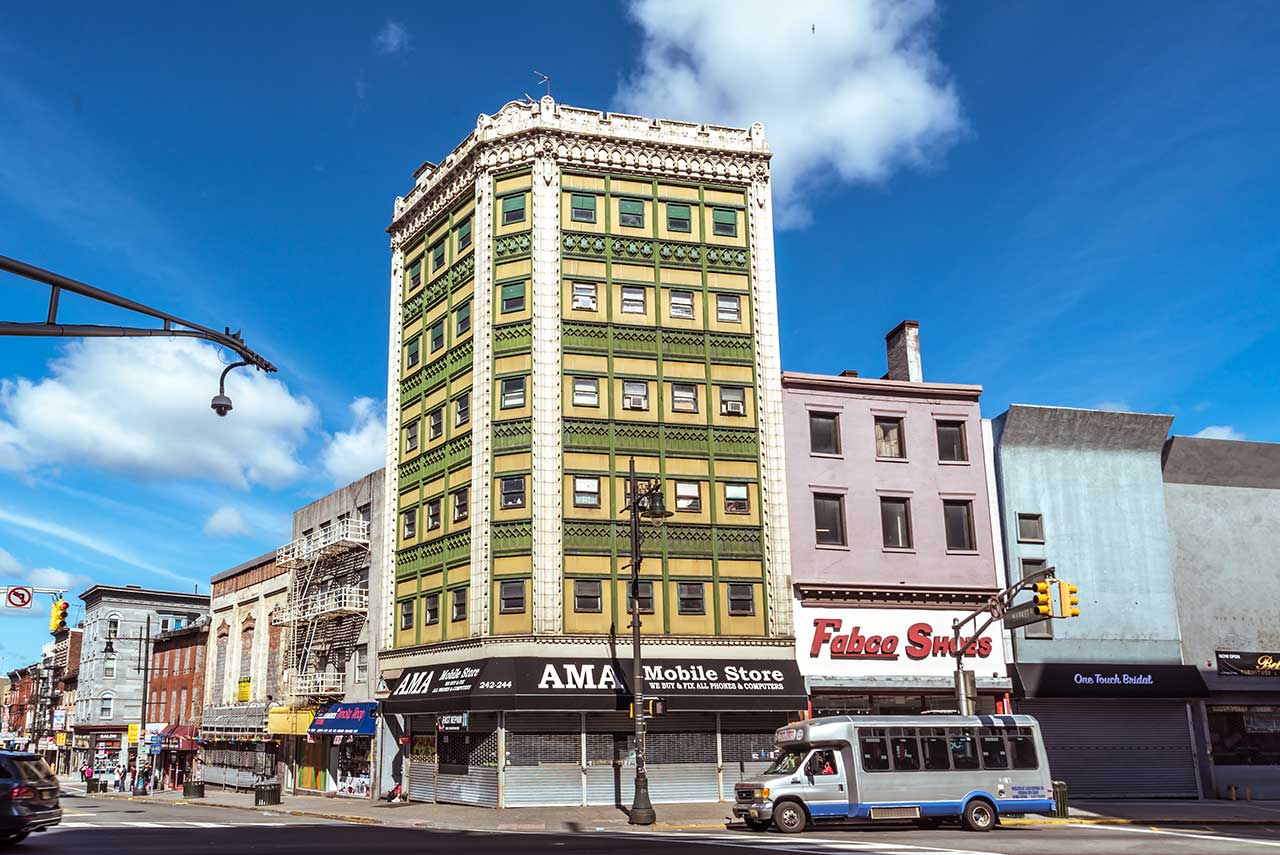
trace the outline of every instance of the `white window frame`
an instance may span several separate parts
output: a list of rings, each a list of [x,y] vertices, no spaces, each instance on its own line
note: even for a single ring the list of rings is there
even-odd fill
[[[526,480],[525,476],[510,476],[500,479],[500,509],[508,509],[525,507],[526,502]],[[508,492],[506,488],[508,482],[515,482],[520,481],[520,490],[518,494],[514,492]],[[518,501],[508,501],[509,496],[514,497],[518,495],[519,497]]]
[[[428,413],[428,439],[435,439],[439,438],[443,435],[444,415],[444,408],[440,407]]]
[[[741,296],[734,294],[716,294],[717,321],[731,323],[741,323],[742,319],[741,310]]]
[[[463,487],[451,493],[452,509],[452,518],[454,522],[459,522],[467,519],[469,515],[469,487]]]
[[[110,693],[104,693],[99,699],[98,716],[100,720],[110,720],[114,718],[114,695]]]
[[[675,481],[675,510],[679,512],[700,513],[702,509],[701,482],[695,481]]]
[[[406,453],[416,451],[419,445],[419,420],[415,419],[405,426],[405,447]]]
[[[455,426],[460,426],[470,422],[470,394],[469,392],[455,399]]]
[[[417,507],[406,509],[401,511],[401,535],[403,540],[414,539],[417,535]]]
[[[516,409],[526,406],[526,376],[503,378],[500,382],[501,396],[500,409]],[[518,383],[518,391],[516,388],[508,389],[508,384],[515,384]]]
[[[720,400],[720,414],[741,417],[746,417],[746,388],[741,386],[721,386],[719,390]],[[731,403],[741,404],[742,413],[731,412]]]
[[[649,407],[649,381],[637,380],[623,380],[623,410],[647,411]],[[638,387],[643,387],[641,392],[634,391]],[[634,405],[636,399],[640,399],[639,405]],[[628,391],[629,385],[633,390]]]
[[[598,310],[598,284],[591,282],[580,282],[574,281],[572,285],[571,308],[575,311],[589,311],[594,312]]]
[[[579,508],[599,508],[601,504],[601,495],[600,478],[596,476],[573,476],[573,506]]]
[[[725,514],[750,514],[750,491],[748,483],[734,482],[725,483]],[[734,497],[731,492],[741,492],[741,497]]]
[[[426,503],[426,526],[428,531],[434,530],[441,527],[442,523],[442,500],[439,497],[430,499]]]
[[[117,654],[105,654],[103,661],[103,678],[115,678],[117,673],[118,659]]]
[[[599,378],[593,377],[573,376],[573,385],[572,401],[574,406],[599,407]]]
[[[681,290],[669,290],[669,309],[670,317],[674,319],[687,319],[692,320],[696,318],[693,292]]]
[[[686,413],[698,413],[698,390],[696,384],[680,383],[673,383],[671,387],[672,392],[671,403],[671,412]]]
[[[621,286],[621,312],[625,314],[647,314],[647,288],[640,286]],[[638,304],[638,308],[634,307]]]

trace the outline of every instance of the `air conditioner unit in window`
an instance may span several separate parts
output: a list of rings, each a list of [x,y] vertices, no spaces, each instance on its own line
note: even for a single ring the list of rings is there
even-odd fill
[[[647,410],[647,397],[632,395],[624,397],[624,408],[631,410]]]
[[[722,413],[728,415],[745,415],[745,406],[743,402],[739,401],[727,401],[722,404]]]
[[[572,304],[572,308],[578,310],[587,310],[592,311],[596,310],[596,302],[594,298],[590,297],[574,296]]]

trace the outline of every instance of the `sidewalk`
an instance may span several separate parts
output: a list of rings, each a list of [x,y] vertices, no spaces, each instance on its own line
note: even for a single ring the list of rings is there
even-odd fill
[[[362,799],[283,795],[281,806],[254,807],[252,792],[224,791],[211,784],[204,799],[191,800],[190,804],[370,824],[455,830],[534,831],[720,830],[733,821],[730,803],[657,804],[658,823],[646,830],[630,826],[623,810],[610,807],[574,807],[493,809],[441,804],[372,802]],[[1035,816],[1002,819],[1002,823],[1012,826],[1078,823],[1129,825],[1280,825],[1280,801],[1163,800],[1119,801],[1076,800],[1070,803],[1070,819]],[[109,793],[93,796],[163,804],[187,804],[179,791],[167,791],[140,797]],[[84,792],[80,781],[68,779],[63,782],[75,792]]]

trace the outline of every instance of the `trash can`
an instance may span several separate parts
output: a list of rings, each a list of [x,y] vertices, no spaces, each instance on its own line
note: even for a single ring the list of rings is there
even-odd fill
[[[1052,785],[1054,806],[1052,815],[1057,818],[1069,818],[1068,795],[1068,787],[1065,781],[1053,781]]]
[[[204,782],[188,781],[183,783],[183,797],[188,799],[205,797],[205,791]]]
[[[254,784],[255,799],[254,806],[262,806],[279,805],[281,800],[281,786],[277,783]]]
[[[91,778],[86,781],[86,794],[92,794],[105,792],[105,782],[103,779],[95,778]]]

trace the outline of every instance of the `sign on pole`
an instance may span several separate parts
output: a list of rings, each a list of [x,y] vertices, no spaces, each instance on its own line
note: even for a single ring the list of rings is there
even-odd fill
[[[1037,613],[1035,602],[1029,602],[1009,608],[1004,615],[1004,625],[1006,629],[1013,629],[1049,620],[1051,616]]]
[[[31,608],[33,597],[33,588],[24,586],[13,586],[8,588],[6,596],[6,605],[13,608],[27,609]]]

